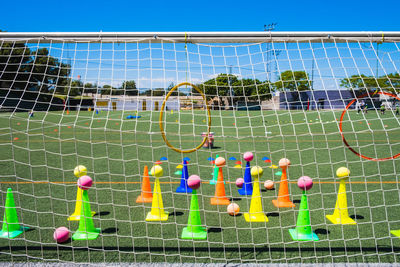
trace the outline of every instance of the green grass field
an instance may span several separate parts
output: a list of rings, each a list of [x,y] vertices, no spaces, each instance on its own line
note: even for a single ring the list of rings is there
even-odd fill
[[[215,134],[215,149],[201,149],[193,153],[183,155],[169,149],[162,140],[158,124],[159,112],[141,112],[142,119],[125,120],[129,112],[83,112],[66,115],[59,112],[37,112],[29,121],[26,113],[0,113],[0,157],[1,215],[4,209],[5,192],[9,186],[13,189],[20,222],[32,228],[15,240],[0,239],[0,261],[127,262],[165,262],[234,263],[238,262],[281,263],[302,262],[307,263],[356,262],[400,262],[400,239],[390,234],[390,230],[400,229],[399,159],[377,162],[361,159],[344,146],[338,128],[339,111],[307,111],[212,111],[212,130]],[[202,222],[208,229],[208,238],[205,242],[179,239],[183,227],[187,224],[190,195],[174,193],[181,177],[174,174],[183,157],[190,156],[189,175],[198,173],[204,182],[211,180],[213,167],[206,158],[218,154],[228,159],[233,156],[242,161],[242,152],[253,151],[256,157],[250,164],[263,166],[264,170],[263,181],[269,179],[279,182],[280,178],[261,158],[267,155],[276,166],[280,158],[286,157],[293,162],[288,172],[291,197],[297,208],[277,209],[270,202],[277,197],[278,190],[262,191],[263,208],[269,218],[269,223],[247,223],[243,216],[231,217],[226,212],[226,206],[211,206],[210,199],[214,194],[215,186],[205,183],[198,189]],[[381,115],[371,111],[367,114],[358,114],[351,110],[344,120],[345,137],[355,150],[369,157],[387,157],[400,152],[400,121],[391,112]],[[102,228],[102,235],[95,241],[71,241],[58,246],[51,238],[56,227],[65,226],[74,231],[78,229],[78,222],[68,222],[67,218],[74,211],[76,192],[76,179],[72,172],[77,164],[85,165],[95,182],[89,193],[92,210],[99,213],[94,217],[95,225]],[[165,209],[171,213],[168,222],[144,222],[146,213],[150,211],[151,204],[136,204],[135,200],[140,193],[140,183],[144,165],[151,166],[164,155],[169,160],[162,164],[164,171],[161,186]],[[186,149],[194,147],[201,142],[201,132],[206,131],[204,111],[180,111],[166,114],[166,130],[168,139],[174,146]],[[291,240],[288,230],[295,227],[301,193],[295,183],[302,174],[314,178],[314,187],[308,192],[312,227],[321,240],[316,242],[296,242]],[[349,212],[358,225],[333,225],[324,216],[333,213],[338,185],[334,175],[337,168],[346,165],[351,171],[351,177],[347,185]],[[244,169],[233,168],[236,162],[228,160],[224,172],[226,194],[241,206],[241,212],[248,212],[251,197],[240,196],[234,183],[236,179],[243,176]]]

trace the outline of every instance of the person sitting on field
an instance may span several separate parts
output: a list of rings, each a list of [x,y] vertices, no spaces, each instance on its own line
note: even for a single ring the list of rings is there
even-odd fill
[[[386,106],[382,103],[380,107],[381,114],[384,115],[385,114]]]

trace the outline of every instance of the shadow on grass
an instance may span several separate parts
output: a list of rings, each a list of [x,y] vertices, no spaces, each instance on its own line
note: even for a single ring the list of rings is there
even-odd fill
[[[212,147],[203,148],[206,150],[211,149],[209,150],[219,149],[222,147],[214,146],[211,148]]]
[[[366,253],[364,252],[392,253],[395,251],[400,251],[400,247],[381,246],[359,247],[348,247],[344,246],[340,247],[313,247],[315,246],[307,247],[301,247],[297,246],[289,247],[274,247],[266,246],[260,247],[256,246],[246,247],[243,246],[239,247],[219,247],[206,245],[205,247],[200,247],[196,246],[196,252],[254,252],[258,253],[271,252],[298,252],[299,250],[305,252],[355,252]],[[78,247],[65,246],[61,245],[45,246],[4,246],[0,247],[0,251],[6,251],[10,252],[21,251],[86,251],[98,250],[100,254],[106,251],[140,252],[169,252],[176,253],[177,247],[175,246],[134,246],[136,247],[128,246],[100,246]],[[183,252],[193,252],[193,247],[184,247],[182,246],[178,249]],[[217,232],[222,231],[222,228],[209,228],[207,232]]]
[[[116,233],[118,230],[118,228],[112,227],[111,228],[107,228],[101,231],[102,234],[109,234]]]
[[[108,211],[102,211],[100,212],[95,214],[94,216],[101,216],[99,217],[105,216],[110,214],[110,212]]]
[[[169,214],[171,216],[180,216],[184,215],[184,213],[179,211],[175,211]]]
[[[270,189],[266,190],[268,189],[261,189],[261,193],[262,192],[275,191],[277,189],[274,188]]]
[[[269,212],[271,213],[267,213],[265,214],[269,217],[279,217],[279,213],[277,212]]]
[[[360,215],[350,215],[349,217],[353,219],[364,219],[364,216]]]
[[[243,199],[239,197],[234,197],[229,199],[232,201],[240,201]]]
[[[293,204],[294,203],[300,204],[301,202],[301,200],[293,200]]]
[[[209,233],[218,233],[222,232],[222,228],[210,227],[212,228],[208,228],[207,231]]]
[[[318,228],[319,229],[315,229],[314,231],[318,236],[318,234],[325,235],[329,234],[330,232],[330,231],[326,229]]]

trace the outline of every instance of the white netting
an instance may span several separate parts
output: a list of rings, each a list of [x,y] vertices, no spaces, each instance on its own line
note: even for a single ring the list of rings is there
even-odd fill
[[[200,263],[317,263],[355,262],[399,263],[399,237],[400,222],[399,171],[400,135],[398,91],[400,87],[400,50],[398,41],[352,37],[308,38],[304,36],[266,39],[256,43],[200,43],[171,38],[100,40],[76,40],[53,37],[12,40],[0,34],[0,170],[1,206],[9,221],[13,219],[10,201],[6,204],[7,189],[12,187],[19,224],[31,228],[11,240],[6,221],[1,221],[6,238],[0,239],[0,262],[39,261],[72,263],[149,262]],[[78,165],[84,165],[94,182],[88,194],[95,227],[101,228],[101,234],[94,240],[71,240],[59,245],[53,239],[53,233],[57,227],[66,226],[73,234],[80,233],[79,221],[67,220],[76,210],[77,187],[73,169]],[[164,172],[160,179],[162,203],[169,216],[167,221],[145,221],[153,204],[135,202],[141,194],[145,165],[149,169],[159,163]],[[200,217],[191,217],[192,225],[198,223],[207,229],[207,240],[182,239],[182,231],[188,224],[192,194],[178,193],[185,160],[188,164],[188,173],[199,175],[203,183],[197,191]],[[250,166],[261,166],[265,172],[260,179],[261,211],[257,211],[258,195],[241,195],[236,186],[236,179],[245,176],[246,161],[242,157],[247,150],[255,154]],[[213,163],[217,155],[226,159],[226,166],[222,167],[227,198],[240,206],[241,213],[236,217],[228,215],[225,205],[211,205],[212,199],[219,185],[210,184],[210,180],[217,178]],[[282,199],[282,170],[277,164],[282,157],[291,161],[288,171],[289,199],[296,207],[276,207],[271,200]],[[168,147],[161,135],[159,122],[161,107],[165,100],[162,118],[166,138],[176,150],[189,150],[198,146],[208,133],[207,120],[211,118],[211,131],[204,147],[187,154],[179,153]],[[314,185],[305,199],[297,185],[297,179],[302,176],[312,177]],[[351,173],[348,181],[341,188],[335,172],[340,167],[347,167]],[[293,229],[309,237],[312,233],[308,225],[320,240],[296,241],[288,230]],[[246,222],[248,212],[268,217],[268,222]],[[264,190],[264,180],[273,180],[275,190]],[[178,84],[177,90],[165,101],[166,94]],[[351,224],[334,224],[328,215],[333,215],[338,222]],[[155,178],[150,176],[152,191],[155,186]],[[203,94],[198,93],[190,84],[197,86]],[[347,192],[347,199],[343,199],[343,187]],[[307,201],[309,213],[304,210]]]

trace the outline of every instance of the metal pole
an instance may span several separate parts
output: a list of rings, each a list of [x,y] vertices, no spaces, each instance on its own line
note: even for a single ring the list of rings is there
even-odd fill
[[[299,42],[304,41],[319,42],[323,41],[328,42],[378,42],[382,42],[400,41],[400,31],[382,32],[282,32],[276,31],[272,32],[260,31],[258,32],[164,32],[0,32],[0,40],[7,41],[35,42],[40,41],[44,42],[48,41],[57,42],[80,41],[107,42],[135,41],[136,42],[152,40],[152,42],[159,42],[169,40],[176,42],[205,43],[238,43],[261,42]]]

